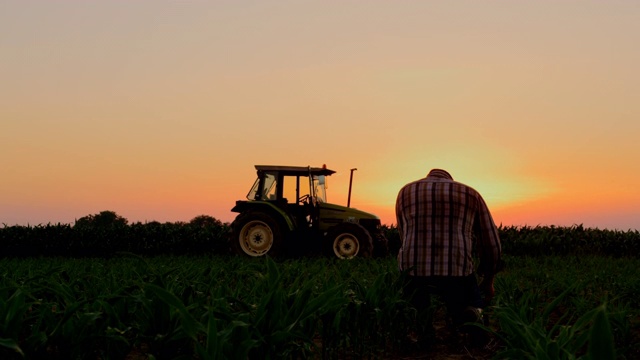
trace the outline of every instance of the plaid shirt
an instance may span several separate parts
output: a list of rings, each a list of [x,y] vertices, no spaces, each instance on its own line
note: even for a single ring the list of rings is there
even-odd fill
[[[474,272],[472,256],[475,250],[478,254],[482,268],[479,272],[495,272],[501,253],[501,247],[497,229],[486,204],[480,194],[475,190],[463,184],[453,181],[448,172],[438,169],[432,169],[426,178],[409,183],[400,190],[396,204],[397,227],[403,243],[398,255],[399,270],[414,268],[410,274],[416,276],[467,276]]]

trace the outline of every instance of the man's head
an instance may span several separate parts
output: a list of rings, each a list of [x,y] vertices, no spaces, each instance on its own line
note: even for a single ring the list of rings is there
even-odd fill
[[[453,180],[452,176],[445,170],[441,169],[433,169],[429,172],[428,176],[432,177],[443,178],[451,180]]]

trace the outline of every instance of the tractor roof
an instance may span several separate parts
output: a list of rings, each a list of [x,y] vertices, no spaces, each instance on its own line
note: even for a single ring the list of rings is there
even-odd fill
[[[335,171],[328,169],[323,165],[323,167],[297,166],[290,166],[268,165],[255,165],[255,168],[259,171],[275,171],[288,175],[308,176],[309,174],[314,175],[324,175],[328,176],[336,172]]]

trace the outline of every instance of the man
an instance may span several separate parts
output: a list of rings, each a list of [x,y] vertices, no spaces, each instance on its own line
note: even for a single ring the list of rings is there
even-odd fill
[[[454,326],[458,327],[466,322],[478,321],[482,319],[482,309],[494,295],[494,275],[500,267],[501,246],[497,229],[487,206],[480,194],[471,187],[455,181],[447,171],[433,168],[425,178],[407,184],[399,192],[396,204],[397,226],[402,242],[398,255],[399,270],[407,272],[408,281],[405,289],[416,309],[423,315],[430,306],[431,295],[440,296],[445,303]],[[484,278],[480,286],[476,279],[476,271],[473,261],[474,251],[480,261],[477,273]]]

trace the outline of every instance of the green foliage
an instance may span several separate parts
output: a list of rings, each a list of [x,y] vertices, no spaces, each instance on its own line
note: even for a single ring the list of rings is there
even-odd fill
[[[23,292],[18,288],[14,293],[9,296],[6,301],[4,297],[0,298],[0,319],[3,319],[3,323],[0,326],[0,346],[11,350],[20,355],[25,355],[17,342],[21,333],[26,315],[29,309],[29,305]]]
[[[382,225],[382,231],[388,242],[389,254],[393,257],[397,256],[398,252],[401,247],[402,243],[398,229],[395,225]]]
[[[249,259],[226,255],[228,225],[203,214],[186,223],[130,223],[113,212],[106,211],[79,219],[74,226],[61,224],[0,228],[0,319],[0,358],[124,358],[133,353],[160,359],[181,357],[214,359],[239,358],[336,358],[381,357],[406,345],[406,329],[416,321],[416,313],[403,296],[401,279],[395,259],[400,242],[397,227],[383,227],[391,249],[390,258],[343,261],[324,259],[272,260],[267,258]],[[497,276],[495,305],[486,311],[496,323],[488,328],[499,340],[498,356],[508,358],[546,358],[550,359],[639,357],[640,282],[637,275],[640,242],[638,231],[619,232],[577,227],[566,228],[550,227],[499,228],[507,267]]]
[[[599,352],[611,354],[613,350],[618,357],[628,353],[630,357],[637,357],[640,349],[632,340],[638,333],[640,324],[633,320],[639,316],[640,279],[636,276],[640,260],[636,259],[584,255],[580,256],[524,257],[507,257],[506,270],[497,276],[495,306],[490,309],[491,316],[496,320],[498,327],[491,330],[505,343],[504,349],[498,354],[500,358],[561,359],[590,358],[615,358],[614,356],[600,357],[592,354]]]
[[[119,252],[129,252],[147,256],[165,255],[230,254],[228,241],[229,225],[207,215],[198,215],[187,223],[162,223],[155,221],[143,223],[138,222],[131,224],[124,218],[111,211],[103,211],[97,214],[85,216],[77,220],[73,226],[66,224],[27,226],[5,226],[0,229],[0,256],[9,257],[65,256],[70,257],[99,257],[112,256]],[[504,254],[516,256],[581,255],[602,255],[616,257],[637,257],[640,252],[640,232],[630,230],[626,232],[594,229],[587,229],[580,225],[569,227],[542,226],[532,227],[498,227]],[[396,226],[382,225],[382,231],[388,241],[389,257],[395,258],[401,246],[400,235]]]
[[[570,227],[543,226],[531,227],[500,227],[499,231],[504,254],[518,256],[576,255],[601,255],[617,257],[637,257],[640,253],[640,232],[636,230],[621,231],[583,228],[582,224]]]
[[[153,222],[129,224],[127,220],[112,211],[103,211],[98,214],[85,216],[77,220],[73,226],[64,224],[28,226],[5,226],[0,229],[0,257],[30,257],[53,256],[76,257],[109,257],[121,252],[127,252],[150,256],[154,255],[225,254],[229,252],[227,238],[229,227],[213,217],[202,215],[196,217],[188,223],[165,223]]]
[[[528,292],[519,302],[495,307],[494,314],[498,321],[501,332],[492,331],[506,343],[506,349],[498,354],[498,358],[539,359],[574,359],[582,351],[588,339],[588,325],[593,315],[592,311],[578,319],[573,325],[569,325],[564,321],[572,313],[566,312],[551,324],[550,317],[559,304],[574,288],[570,287],[545,306],[539,314],[535,309],[540,302],[536,292]]]
[[[272,359],[291,358],[312,358],[321,352],[317,344],[319,333],[334,352],[353,345],[362,334],[373,340],[385,336],[392,340],[403,335],[389,332],[385,325],[395,314],[384,299],[390,299],[398,313],[408,313],[403,302],[397,302],[399,288],[387,289],[386,285],[397,280],[392,263],[364,262],[332,262],[330,271],[323,271],[328,264],[323,259],[276,262],[269,258],[262,259],[185,257],[145,258],[130,256],[125,258],[97,259],[8,259],[0,261],[0,273],[3,277],[2,294],[7,301],[0,303],[0,316],[10,319],[0,333],[0,356],[23,353],[26,358],[124,358],[128,354],[142,352],[157,359],[166,359],[179,357]],[[351,314],[353,304],[363,304],[358,314]],[[395,315],[396,328],[407,328]],[[362,348],[360,353],[378,352],[375,347],[370,349]],[[356,278],[366,273],[368,277],[357,284]],[[379,329],[374,332],[355,332],[359,329]],[[349,343],[340,342],[346,335],[353,340]],[[368,344],[380,347],[379,343],[367,340]],[[322,332],[325,326],[334,332]],[[337,322],[338,317],[347,322]]]
[[[545,226],[530,227],[526,226],[521,227],[511,226],[498,228],[504,254],[515,256],[581,255],[601,255],[617,257],[636,257],[640,255],[640,231],[634,230],[625,231],[584,228],[581,224],[569,227]],[[401,242],[397,227],[384,225],[383,231],[389,243],[390,252],[393,256],[397,255]]]
[[[89,215],[76,220],[74,227],[78,229],[81,228],[99,228],[106,229],[114,227],[123,227],[127,225],[128,220],[118,215],[112,211],[103,211],[98,214],[93,215]]]
[[[340,261],[336,259],[307,259],[274,261],[268,258],[248,259],[237,257],[142,257],[131,255],[121,258],[87,259],[0,259],[0,330],[0,358],[120,359],[137,355],[155,359],[184,358],[220,359],[295,358],[382,358],[401,351],[406,343],[407,329],[415,322],[416,311],[405,301],[402,290],[403,280],[394,259]],[[491,320],[489,327],[499,341],[498,356],[515,358],[568,358],[637,357],[639,349],[637,341],[640,291],[639,281],[635,273],[640,260],[593,257],[516,258],[507,256],[507,269],[497,277],[495,305],[487,310]]]
[[[496,331],[481,325],[475,325],[495,334],[506,343],[505,348],[496,355],[496,359],[547,359],[551,360],[570,359],[616,359],[615,343],[611,325],[609,321],[607,308],[605,303],[573,320],[571,313],[565,312],[561,318],[551,321],[550,316],[563,298],[574,289],[569,288],[553,301],[547,304],[544,308],[542,314],[532,312],[535,305],[531,301],[535,296],[526,298],[524,302],[514,306],[499,306],[494,309],[494,314],[499,323],[500,331]]]
[[[222,226],[223,224],[221,221],[210,216],[204,215],[200,215],[195,217],[189,222],[190,225],[195,227],[206,228],[212,226]]]

